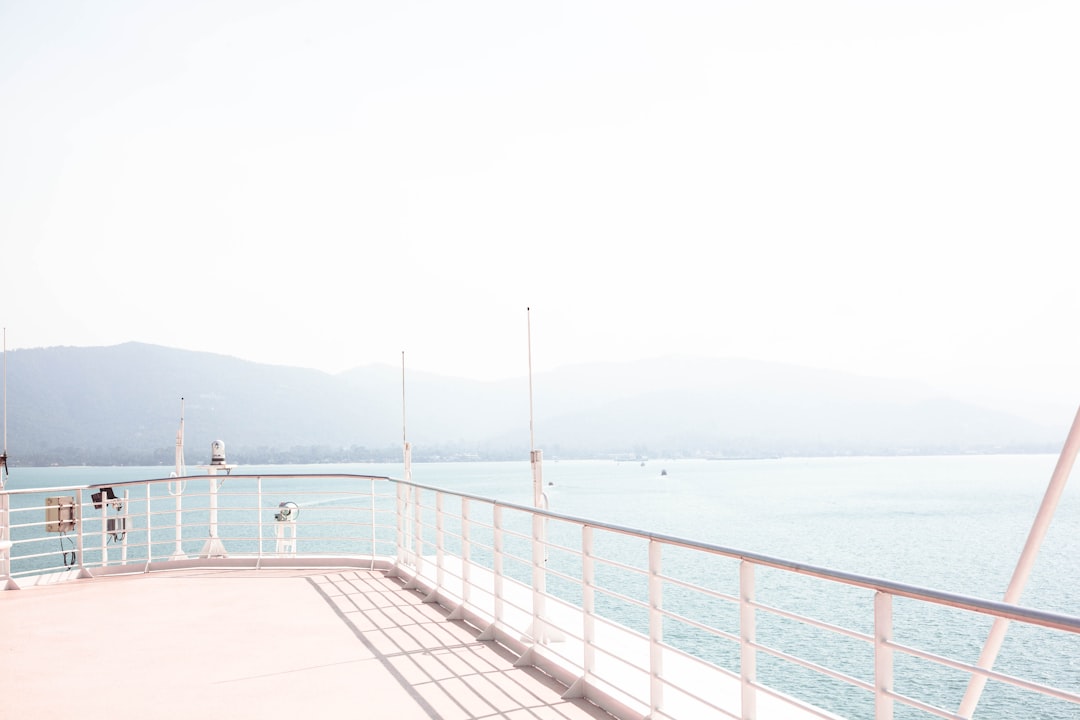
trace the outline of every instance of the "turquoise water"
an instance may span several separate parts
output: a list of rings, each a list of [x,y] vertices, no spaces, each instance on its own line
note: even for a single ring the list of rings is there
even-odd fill
[[[958,456],[699,461],[545,461],[544,488],[553,511],[940,590],[996,600],[1003,596],[1056,462],[1055,456]],[[1020,604],[1080,616],[1080,494],[1075,479],[1065,492]],[[759,599],[863,632],[870,632],[867,591],[827,592],[817,580],[761,571],[758,586]],[[1080,642],[1079,638],[1011,629],[998,667],[1076,692],[1080,689]],[[413,465],[414,482],[529,505],[532,491],[530,467],[526,461],[501,463],[430,463]],[[894,608],[897,637],[906,634],[921,647],[973,662],[989,625],[951,611],[911,607],[898,599]],[[843,638],[822,639],[818,631],[779,620],[761,620],[758,639],[868,680],[869,647]],[[760,661],[759,678],[851,718],[872,716],[865,695],[767,657]],[[140,479],[165,475],[163,468],[15,468],[8,488],[41,487]],[[961,673],[923,667],[922,661],[897,658],[897,690],[955,707],[967,681]],[[990,684],[975,718],[1045,717],[1063,720],[1076,717],[1075,705],[1033,704],[1009,690]],[[676,646],[737,670],[737,649],[720,645],[697,631],[673,624],[664,639]],[[403,477],[401,464],[239,467],[244,474],[283,472],[342,472]],[[711,613],[713,625],[733,632],[736,616],[674,592],[665,595],[665,606],[684,614]],[[714,580],[695,565],[697,580],[731,593],[735,591],[733,567],[717,567]],[[612,609],[615,619],[640,629],[646,619],[638,610]],[[901,706],[896,718],[930,717]],[[680,557],[665,558],[665,572],[676,572]],[[626,587],[633,584],[610,573],[609,584]],[[250,527],[231,530],[252,538]],[[253,504],[237,495],[230,502]],[[291,488],[280,487],[283,500]],[[562,593],[573,600],[573,588]]]

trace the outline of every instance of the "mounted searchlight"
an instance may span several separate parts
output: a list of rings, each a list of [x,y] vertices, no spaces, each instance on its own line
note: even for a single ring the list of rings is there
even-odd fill
[[[224,441],[216,440],[211,443],[211,465],[217,466],[220,465],[222,466],[226,464]]]
[[[298,519],[299,513],[299,507],[295,502],[287,501],[279,503],[278,511],[273,517],[279,522],[294,522]]]

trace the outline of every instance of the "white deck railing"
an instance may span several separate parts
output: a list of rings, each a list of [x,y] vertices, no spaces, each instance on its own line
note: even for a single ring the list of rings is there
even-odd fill
[[[482,638],[496,640],[566,684],[568,696],[585,696],[619,716],[663,718],[920,717],[959,718],[956,709],[973,674],[988,678],[984,717],[1074,718],[1080,711],[1080,618],[930,590],[379,477],[348,475],[232,475],[110,484],[121,506],[91,501],[102,485],[0,491],[0,587],[11,589],[90,576],[196,566],[357,566],[388,571],[480,630]],[[992,623],[1000,617],[1014,624],[994,671],[974,664]],[[281,502],[296,503],[295,519],[275,520]]]

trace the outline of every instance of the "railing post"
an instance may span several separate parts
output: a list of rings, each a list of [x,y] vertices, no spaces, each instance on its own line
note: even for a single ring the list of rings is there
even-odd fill
[[[414,500],[413,507],[413,525],[415,569],[417,577],[421,574],[423,567],[423,542],[422,529],[421,492],[420,488],[413,486],[413,493]]]
[[[3,580],[0,590],[17,589],[17,585],[11,577],[11,559],[13,544],[10,532],[10,496],[0,489],[0,576]]]
[[[663,704],[664,681],[663,676],[663,626],[662,597],[663,593],[662,566],[662,546],[660,542],[650,538],[648,549],[648,586],[650,666],[650,717],[659,717]]]
[[[101,499],[100,534],[101,566],[103,568],[108,565],[107,536],[106,530],[107,526],[107,512],[109,505],[104,488],[100,488],[99,491]]]
[[[150,483],[145,483],[146,497],[146,508],[145,512],[146,516],[146,540],[147,556],[146,565],[143,571],[148,572],[152,561],[152,542],[151,487]]]
[[[76,542],[77,562],[80,572],[80,578],[88,573],[85,568],[84,556],[83,517],[82,509],[84,500],[82,487],[76,491],[76,507],[78,511],[76,515]]]
[[[755,594],[754,564],[742,559],[739,570],[740,584],[740,667],[742,720],[755,720],[756,714],[756,650],[754,646],[756,641],[754,600]]]
[[[374,571],[377,545],[376,522],[376,505],[377,499],[376,482],[373,477],[369,483],[370,491],[369,495],[370,503],[370,519],[371,561],[370,568]]]
[[[116,524],[115,528],[118,534],[121,530],[120,524],[123,523],[123,527],[122,538],[120,542],[121,546],[121,565],[127,566],[127,552],[128,548],[127,537],[127,514],[121,511],[116,519]],[[125,489],[123,492],[123,508],[130,509],[129,498],[129,490]]]
[[[531,635],[535,643],[544,643],[548,642],[546,615],[546,577],[545,558],[546,554],[544,517],[533,511],[532,516],[532,602],[533,614]]]
[[[405,544],[406,539],[405,526],[405,515],[407,507],[406,494],[408,491],[408,487],[400,483],[395,483],[396,491],[396,531],[395,538],[397,562],[399,566],[405,564],[406,551]]]
[[[470,568],[471,562],[469,503],[468,498],[461,498],[461,580],[462,584],[461,593],[462,606],[469,607],[471,577]]]
[[[587,696],[588,690],[592,683],[595,666],[595,589],[596,585],[595,576],[595,561],[593,537],[594,531],[592,527],[583,526],[582,533],[582,599],[583,621],[583,691]]]
[[[494,624],[499,627],[503,624],[503,525],[502,510],[501,506],[494,506],[493,511],[493,589],[494,595],[493,602]]]
[[[258,547],[256,569],[261,569],[261,563],[263,556],[264,530],[263,520],[264,512],[263,505],[262,478],[260,476],[256,478],[257,492],[257,523]]]
[[[444,589],[445,580],[444,569],[444,514],[443,510],[444,500],[443,492],[437,492],[436,497],[436,586],[440,591]]]
[[[186,480],[177,480],[176,485],[177,491],[174,495],[174,550],[169,560],[179,560],[186,559],[182,546],[182,529],[183,525],[182,508],[182,491],[186,486]],[[166,487],[172,493],[172,481]]]
[[[890,644],[892,640],[892,595],[877,590],[874,596],[874,664],[875,686],[875,720],[892,720],[894,708],[893,697],[893,653]]]

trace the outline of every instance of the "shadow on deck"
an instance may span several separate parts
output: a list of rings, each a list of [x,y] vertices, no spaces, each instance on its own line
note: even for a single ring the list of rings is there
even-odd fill
[[[450,720],[493,718],[572,720],[612,717],[586,700],[560,698],[566,688],[534,667],[514,667],[514,654],[494,642],[477,640],[477,629],[449,618],[445,607],[422,602],[421,596],[377,570],[238,570],[204,569],[103,577],[0,593],[0,674],[6,689],[0,698],[0,718],[24,718],[56,713],[84,718],[299,717],[443,718]]]

